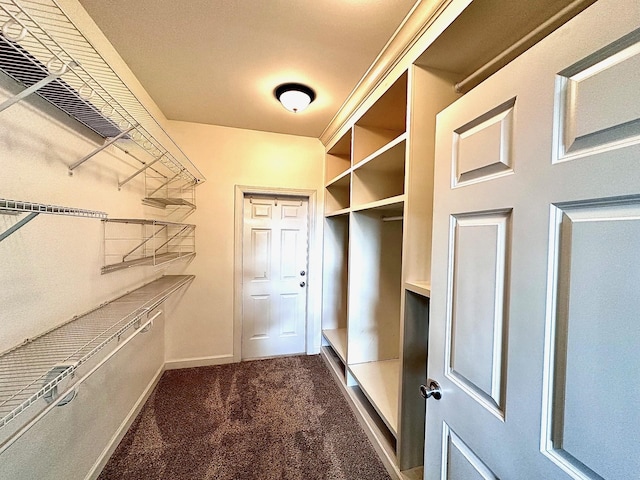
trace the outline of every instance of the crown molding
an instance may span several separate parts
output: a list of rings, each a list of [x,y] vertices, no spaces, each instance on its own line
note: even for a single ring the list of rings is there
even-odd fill
[[[417,2],[372,64],[320,136],[321,142],[327,147],[339,139],[348,128],[349,121],[397,66],[405,59],[407,55],[442,14],[456,0],[421,0]],[[471,0],[464,2],[462,10],[469,4]]]

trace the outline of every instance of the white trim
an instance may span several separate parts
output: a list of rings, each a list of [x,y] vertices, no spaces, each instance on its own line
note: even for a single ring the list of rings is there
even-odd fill
[[[129,429],[146,403],[149,397],[154,390],[165,370],[165,364],[163,364],[156,373],[153,378],[114,434],[111,439],[94,464],[85,478],[85,480],[96,480],[100,474],[118,445]]]
[[[321,217],[317,212],[317,191],[310,189],[301,189],[258,187],[235,185],[234,219],[235,226],[234,237],[234,291],[233,314],[233,362],[241,362],[242,328],[242,249],[243,215],[244,196],[249,195],[282,195],[304,197],[308,198],[308,258],[306,330],[306,354],[312,354],[320,353],[321,334],[319,309],[321,304],[322,286],[322,257],[321,253],[322,241],[318,236],[322,234],[322,225],[317,223]]]
[[[220,365],[232,363],[235,361],[233,354],[228,354],[222,355],[189,358],[167,361],[165,363],[165,370],[171,370],[187,368]]]

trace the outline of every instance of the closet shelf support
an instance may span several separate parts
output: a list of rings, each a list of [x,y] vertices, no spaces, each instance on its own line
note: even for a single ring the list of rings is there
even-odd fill
[[[148,163],[143,165],[143,167],[142,167],[123,181],[118,183],[118,188],[119,190],[127,183],[138,175],[146,170],[162,159],[165,155],[164,152],[163,154],[156,158],[152,161]]]
[[[60,74],[51,74],[46,77],[33,85],[27,88],[0,104],[0,112],[4,111],[11,106],[19,102],[34,93],[41,88],[45,86],[58,78],[59,78]]]
[[[0,234],[0,242],[7,238],[25,225],[39,215],[39,213],[31,213],[22,219],[14,225],[6,230]]]
[[[132,249],[130,251],[123,255],[122,262],[125,262],[130,255],[131,255],[137,250],[143,246],[147,243],[164,230],[168,228],[168,226],[166,225],[162,225],[160,229],[159,229],[155,232],[154,236],[150,236],[142,241],[141,243],[137,245]]]
[[[137,123],[122,132],[108,141],[81,159],[68,167],[70,176],[73,174],[73,170],[80,166],[95,155],[103,150],[120,139],[139,126]]]

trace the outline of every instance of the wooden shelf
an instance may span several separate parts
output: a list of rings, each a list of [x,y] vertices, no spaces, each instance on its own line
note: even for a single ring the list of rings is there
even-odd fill
[[[350,211],[357,212],[371,211],[390,212],[395,213],[402,212],[405,199],[404,195],[399,195],[397,196],[388,198],[352,207]]]
[[[331,186],[337,185],[341,185],[345,186],[349,184],[349,182],[348,177],[351,172],[350,169],[347,169],[327,182],[325,186],[327,188]]]
[[[347,328],[338,328],[340,329],[323,330],[322,333],[326,339],[340,358],[345,365],[347,362]]]
[[[348,170],[331,181],[326,187],[325,194],[325,211],[330,213],[331,212],[344,209],[350,207],[351,185],[351,175],[349,170]]]
[[[404,170],[403,165],[399,165],[392,163],[392,159],[397,159],[398,155],[398,146],[406,142],[407,134],[404,132],[398,135],[375,151],[353,166],[354,171],[364,168],[369,164],[373,162],[373,166],[368,167],[372,170],[377,170],[383,172],[392,172]],[[402,158],[402,163],[404,163],[404,152]]]
[[[396,359],[350,365],[348,367],[358,383],[360,387],[382,419],[394,435],[397,436],[398,397],[400,373],[400,361]]]
[[[405,281],[405,289],[417,294],[425,297],[430,298],[431,294],[431,283],[424,281]]]
[[[345,209],[338,210],[324,214],[326,218],[333,218],[348,215],[348,213],[352,210],[349,208],[343,208]]]
[[[328,150],[325,157],[325,179],[337,177],[347,171],[351,166],[351,152],[352,132],[351,129],[346,133],[337,141],[335,145]]]

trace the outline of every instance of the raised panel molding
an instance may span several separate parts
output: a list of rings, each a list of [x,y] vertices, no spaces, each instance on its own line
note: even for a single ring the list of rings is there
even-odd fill
[[[554,162],[570,160],[634,144],[640,143],[640,98],[638,94],[640,82],[640,30],[636,30],[609,46],[593,54],[559,73],[556,82],[556,110],[554,132]]]
[[[250,299],[249,311],[246,317],[250,324],[250,330],[251,334],[249,338],[253,340],[264,339],[268,339],[271,326],[271,295],[253,295]]]
[[[543,405],[542,452],[575,479],[635,478],[640,470],[640,459],[637,454],[637,427],[640,423],[640,359],[637,354],[640,343],[640,324],[638,320],[640,279],[640,197],[557,205],[552,208],[551,224]]]
[[[512,156],[513,130],[514,110],[516,98],[513,98],[498,106],[453,131],[452,187],[461,186],[468,184],[491,179],[508,174],[513,173]]]
[[[296,279],[298,275],[298,265],[296,264],[297,258],[295,254],[298,250],[298,244],[300,233],[298,230],[287,230],[283,229],[281,232],[281,266],[280,271],[281,279]]]
[[[298,304],[300,297],[298,293],[280,294],[280,315],[281,319],[280,326],[280,336],[293,336],[298,334],[297,330],[297,326],[299,323],[299,319],[297,314],[298,310]]]
[[[447,321],[445,354],[447,369],[445,374],[464,391],[500,419],[504,421],[504,406],[506,401],[504,367],[506,361],[507,321],[507,293],[508,275],[507,268],[509,244],[511,210],[452,215],[450,225],[450,253],[448,275]]]
[[[461,479],[470,480],[500,480],[491,470],[449,426],[446,422],[443,422],[441,474],[441,480],[457,480]]]
[[[251,234],[251,239],[253,276],[251,280],[262,281],[270,280],[271,275],[271,266],[270,262],[271,256],[271,230],[265,229],[252,229]]]

